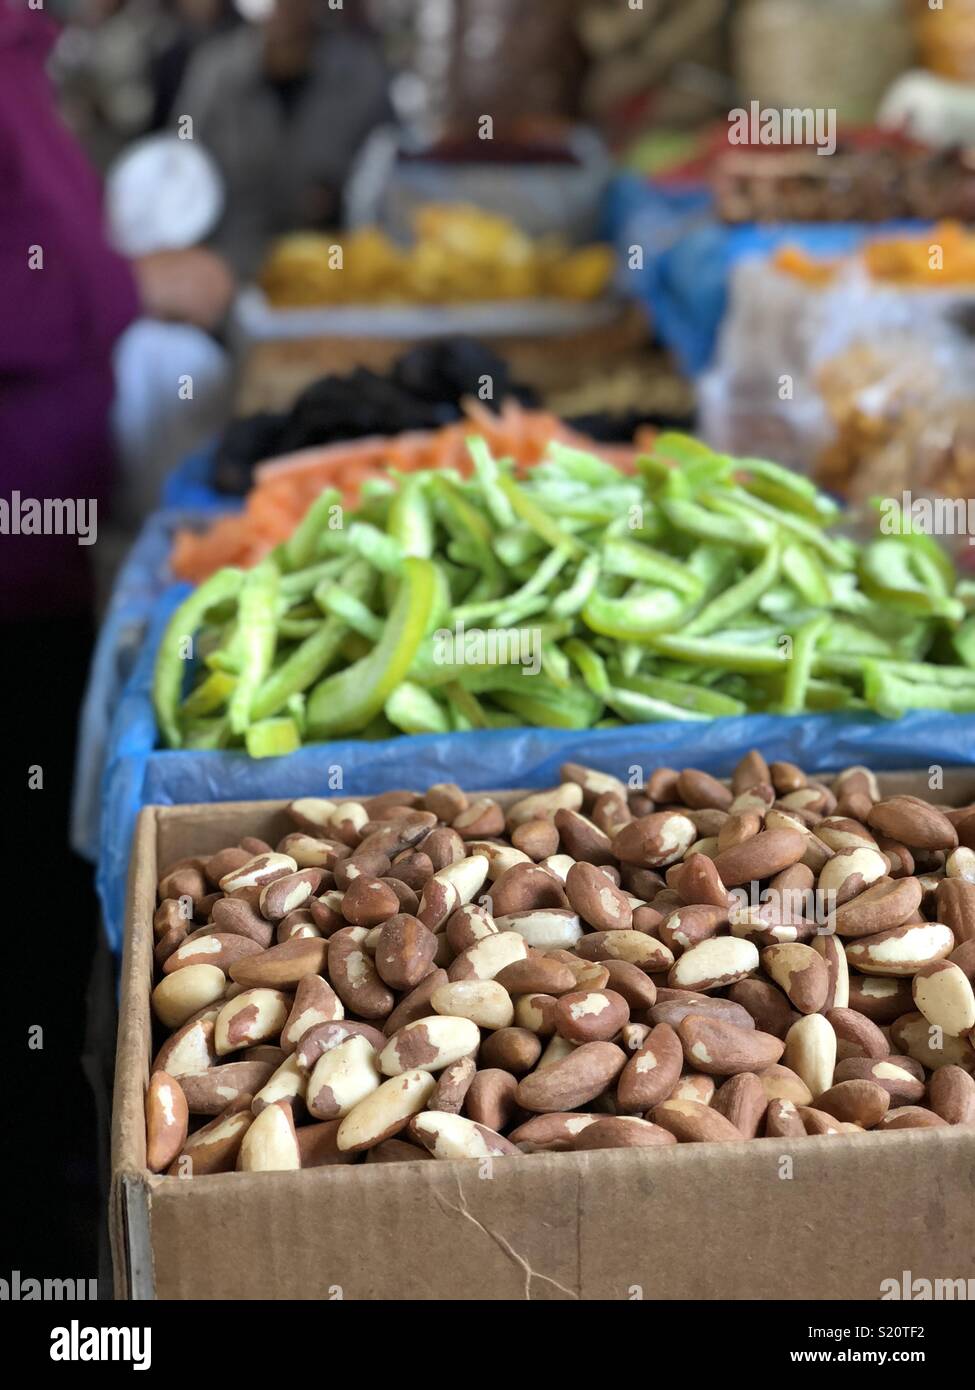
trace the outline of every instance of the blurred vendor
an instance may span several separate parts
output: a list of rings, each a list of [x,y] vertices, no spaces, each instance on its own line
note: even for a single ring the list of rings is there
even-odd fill
[[[288,230],[334,226],[339,219],[342,188],[359,147],[375,127],[390,118],[387,72],[377,40],[356,20],[354,0],[334,9],[324,0],[267,0],[274,7],[259,25],[247,25],[202,45],[192,60],[171,112],[171,124],[191,116],[194,136],[216,159],[225,180],[227,207],[214,242],[242,274],[255,271],[272,237]]]
[[[105,236],[99,181],[60,116],[44,64],[57,32],[42,10],[28,8],[25,0],[0,0],[0,287],[0,496],[8,503],[0,543],[0,618],[30,618],[84,609],[90,560],[103,518],[89,505],[105,503],[113,465],[109,418],[115,387],[112,352],[123,331],[140,315],[192,323],[209,330],[222,319],[232,290],[232,279],[218,256],[197,248],[127,261],[112,250]],[[31,503],[76,503],[77,535],[47,526],[36,535],[22,510]]]

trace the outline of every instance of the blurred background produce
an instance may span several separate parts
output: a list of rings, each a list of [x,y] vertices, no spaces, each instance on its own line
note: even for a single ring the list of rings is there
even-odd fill
[[[260,273],[259,282],[272,306],[284,308],[339,302],[361,303],[408,302],[450,303],[469,300],[550,298],[591,299],[607,291],[615,263],[609,246],[593,244],[572,250],[557,238],[531,239],[508,219],[465,204],[442,205],[428,204],[415,215],[413,242],[402,248],[378,228],[366,227],[333,244],[325,236],[292,236],[274,246]]]

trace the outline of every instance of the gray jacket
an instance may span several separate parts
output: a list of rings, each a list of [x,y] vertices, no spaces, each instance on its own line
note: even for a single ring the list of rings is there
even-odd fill
[[[379,48],[365,36],[352,33],[323,34],[314,49],[310,74],[293,101],[286,102],[266,81],[262,69],[262,36],[259,29],[245,26],[204,44],[192,60],[170,116],[174,124],[189,114],[193,121],[193,136],[215,157],[225,179],[227,207],[213,241],[243,275],[251,274],[259,265],[270,237],[295,229],[335,226],[339,219],[341,189],[359,147],[375,126],[389,119],[388,76]]]

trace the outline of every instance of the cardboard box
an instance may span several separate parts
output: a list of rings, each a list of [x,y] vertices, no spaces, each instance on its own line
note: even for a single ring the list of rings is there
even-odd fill
[[[211,853],[249,833],[274,843],[290,828],[280,801],[148,808],[140,816],[130,876],[113,1114],[111,1228],[117,1297],[180,1299],[798,1299],[879,1298],[883,1280],[975,1278],[975,1127],[794,1140],[767,1139],[735,1145],[683,1145],[660,1149],[536,1155],[491,1164],[436,1162],[336,1166],[291,1173],[225,1174],[189,1179],[151,1176],[145,1169],[144,1095],[151,1057],[152,924],[158,867],[189,853]],[[975,799],[975,772],[948,772],[943,799],[952,805]],[[884,792],[928,790],[922,775],[890,774],[881,779]]]

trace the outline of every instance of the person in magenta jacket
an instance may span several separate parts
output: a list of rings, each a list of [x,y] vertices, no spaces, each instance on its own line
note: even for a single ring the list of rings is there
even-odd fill
[[[60,116],[44,64],[57,32],[42,10],[29,9],[24,0],[0,0],[0,383],[0,619],[63,614],[83,609],[90,597],[88,547],[97,541],[97,515],[88,504],[105,505],[113,467],[108,418],[113,394],[112,348],[120,333],[140,314],[180,319],[212,328],[224,313],[233,284],[221,260],[204,250],[162,253],[129,263],[111,249],[104,231],[100,182]],[[88,534],[50,534],[59,526],[83,526]],[[24,533],[39,515],[48,533]]]

